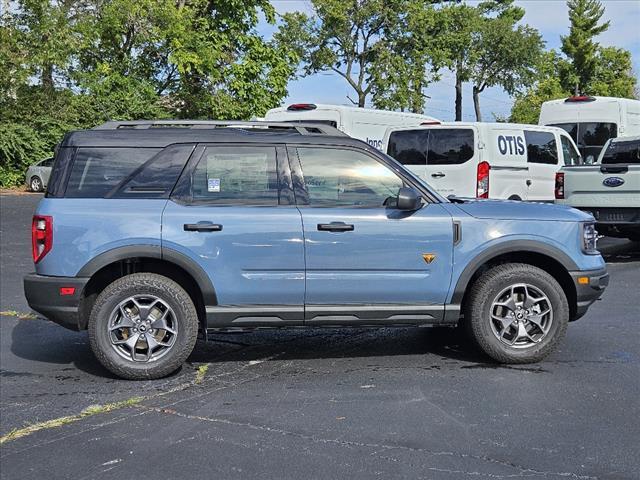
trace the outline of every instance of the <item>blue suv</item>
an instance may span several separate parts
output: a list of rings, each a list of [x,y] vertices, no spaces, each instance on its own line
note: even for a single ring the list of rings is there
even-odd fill
[[[568,322],[581,317],[609,283],[605,263],[596,249],[596,233],[591,215],[563,206],[506,201],[445,199],[393,159],[361,141],[346,137],[333,127],[319,124],[188,121],[110,122],[95,129],[68,133],[58,148],[48,190],[33,218],[32,245],[36,273],[25,276],[24,287],[29,306],[54,322],[76,330],[88,329],[91,347],[102,364],[113,373],[128,379],[159,378],[177,370],[192,351],[198,337],[207,339],[207,333],[260,328],[318,326],[462,325],[482,351],[501,363],[539,362],[563,339]]]

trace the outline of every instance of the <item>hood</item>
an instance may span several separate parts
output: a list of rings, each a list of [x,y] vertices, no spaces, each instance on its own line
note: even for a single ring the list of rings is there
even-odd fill
[[[520,220],[563,221],[573,221],[577,222],[594,221],[594,218],[589,214],[567,206],[548,203],[529,202],[502,200],[471,200],[464,203],[457,203],[455,206],[471,216],[481,219]]]

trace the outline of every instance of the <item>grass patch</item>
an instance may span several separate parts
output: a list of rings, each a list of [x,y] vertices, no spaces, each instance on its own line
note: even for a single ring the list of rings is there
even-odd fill
[[[206,375],[209,368],[209,364],[204,364],[199,366],[197,370],[196,375],[194,382],[196,384],[201,384],[204,379]]]
[[[21,428],[14,429],[0,438],[0,445],[11,440],[26,436],[41,430],[55,428],[74,422],[93,415],[109,412],[138,404],[143,400],[143,397],[133,397],[123,401],[110,403],[102,405],[93,405],[86,408],[76,415],[66,416],[34,424]]]
[[[28,313],[20,312],[12,310],[8,310],[6,311],[0,311],[0,316],[6,316],[15,317],[21,320],[25,320],[36,319],[37,317],[38,316],[32,313]]]

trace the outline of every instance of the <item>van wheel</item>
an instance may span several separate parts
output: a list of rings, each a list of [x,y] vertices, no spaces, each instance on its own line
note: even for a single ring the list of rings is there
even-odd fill
[[[161,275],[148,273],[135,273],[118,279],[105,288],[97,298],[89,319],[88,328],[91,348],[102,365],[117,376],[128,379],[155,379],[163,377],[177,370],[191,353],[195,345],[198,331],[198,317],[192,300],[182,287],[175,282]]]
[[[508,200],[519,201],[521,201],[521,198],[517,195],[513,195],[509,197]]]
[[[43,189],[43,183],[40,177],[36,176],[33,176],[30,180],[30,189],[34,192],[41,192]]]
[[[516,263],[495,266],[482,275],[472,287],[465,305],[465,326],[473,342],[485,353],[498,362],[512,364],[537,362],[549,355],[556,347],[565,335],[569,317],[569,308],[566,296],[560,285],[550,274],[532,265]]]

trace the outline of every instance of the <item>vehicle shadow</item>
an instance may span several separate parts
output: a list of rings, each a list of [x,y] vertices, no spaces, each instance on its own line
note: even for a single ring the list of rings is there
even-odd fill
[[[615,239],[606,239],[608,240],[607,244],[603,245],[600,249],[601,254],[606,262],[612,264],[636,262],[640,262],[640,242],[635,242],[627,240]]]
[[[376,361],[377,366],[384,366],[385,361],[393,363],[392,357],[405,356],[424,356],[424,361],[430,363],[449,361],[491,365],[492,361],[473,347],[459,329],[446,327],[395,327],[391,328],[325,328],[262,330],[244,333],[222,333],[209,336],[209,342],[199,340],[193,352],[188,359],[188,363],[214,363],[283,360],[341,359],[370,357]],[[87,333],[69,331],[43,319],[19,321],[12,331],[11,352],[20,358],[62,366],[71,364],[88,375],[112,379],[117,378],[103,367],[94,356],[90,348]]]

